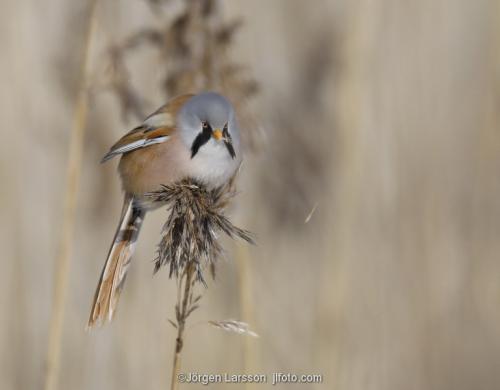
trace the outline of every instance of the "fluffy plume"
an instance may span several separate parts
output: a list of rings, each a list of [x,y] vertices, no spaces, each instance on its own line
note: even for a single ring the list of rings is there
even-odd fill
[[[209,324],[220,329],[230,332],[240,334],[245,334],[249,335],[253,337],[258,337],[258,334],[254,332],[249,329],[249,325],[247,323],[235,320],[223,320],[219,321],[209,321]]]
[[[215,263],[222,251],[218,233],[222,232],[232,238],[240,238],[252,244],[253,240],[248,232],[233,225],[224,214],[224,209],[234,194],[231,185],[224,186],[213,189],[208,189],[202,184],[191,179],[187,179],[172,185],[165,186],[160,190],[149,194],[149,198],[153,201],[167,204],[170,214],[162,230],[162,238],[158,248],[154,271],[157,272],[161,266],[168,265],[170,270],[169,274],[178,277],[191,264],[195,266],[197,280],[204,283],[203,272],[205,265],[209,267],[213,277],[215,273]]]

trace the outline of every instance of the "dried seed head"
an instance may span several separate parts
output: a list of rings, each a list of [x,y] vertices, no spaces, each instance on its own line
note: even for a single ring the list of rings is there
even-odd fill
[[[258,337],[257,333],[254,332],[249,329],[249,325],[247,323],[235,320],[229,320],[213,321],[209,321],[209,324],[213,326],[229,332],[240,334],[245,334],[249,335],[253,337]]]
[[[213,275],[215,274],[215,262],[222,252],[222,248],[218,240],[218,233],[222,231],[231,238],[238,237],[248,242],[253,243],[250,233],[234,226],[224,214],[224,209],[234,193],[229,185],[213,189],[208,189],[202,184],[191,179],[187,179],[168,186],[163,186],[161,190],[148,194],[151,201],[167,204],[170,214],[162,230],[162,238],[159,245],[154,270],[155,274],[162,265],[169,265],[170,270],[169,275],[180,276],[189,264],[194,264],[198,280],[204,283],[203,273],[204,267],[208,265]]]

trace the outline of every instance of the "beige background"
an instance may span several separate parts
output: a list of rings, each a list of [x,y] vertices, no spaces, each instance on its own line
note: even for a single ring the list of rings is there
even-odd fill
[[[324,383],[296,388],[361,390],[440,389],[495,389],[500,387],[500,138],[499,127],[500,5],[494,0],[351,1],[227,0],[222,3],[223,18],[243,17],[244,23],[232,47],[231,57],[246,65],[260,85],[260,93],[252,102],[257,122],[265,133],[258,152],[248,154],[240,181],[241,192],[232,211],[234,221],[256,233],[259,245],[253,248],[227,243],[227,256],[220,263],[218,277],[203,294],[202,307],[191,317],[183,363],[184,372],[217,373],[323,373]],[[68,144],[85,28],[85,2],[3,0],[0,15],[0,216],[1,271],[0,276],[0,389],[37,389],[42,387],[54,272],[53,263],[59,238]],[[174,332],[166,320],[173,315],[175,284],[165,271],[151,277],[155,249],[165,211],[148,216],[114,324],[91,334],[84,332],[92,295],[122,205],[115,161],[103,166],[98,161],[112,142],[137,122],[121,120],[118,100],[108,91],[91,92],[64,328],[61,389],[168,389]],[[161,18],[142,0],[102,0],[98,6],[96,38],[92,51],[92,75],[99,77],[105,49],[147,24],[157,25]],[[134,78],[146,86],[149,111],[164,102],[154,76],[160,62],[149,50],[134,54]],[[261,337],[257,339],[228,334],[204,324],[209,319],[243,318]],[[316,203],[318,208],[307,225],[303,221]],[[212,388],[241,388],[229,383]]]

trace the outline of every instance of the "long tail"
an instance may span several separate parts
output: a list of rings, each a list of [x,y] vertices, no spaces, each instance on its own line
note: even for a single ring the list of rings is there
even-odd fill
[[[95,292],[93,303],[88,323],[88,328],[101,324],[106,321],[111,321],[115,312],[120,294],[122,288],[125,280],[127,271],[135,248],[135,244],[146,212],[136,204],[132,195],[126,193],[125,197],[120,221],[111,246]]]

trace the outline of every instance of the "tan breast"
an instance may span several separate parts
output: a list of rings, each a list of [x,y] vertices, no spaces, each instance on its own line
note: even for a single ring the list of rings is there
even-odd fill
[[[123,155],[120,161],[118,169],[122,180],[123,190],[139,198],[143,197],[144,193],[155,191],[160,189],[162,184],[167,185],[179,180],[187,176],[190,157],[189,151],[180,139],[175,132],[166,142],[150,146],[132,151]]]

